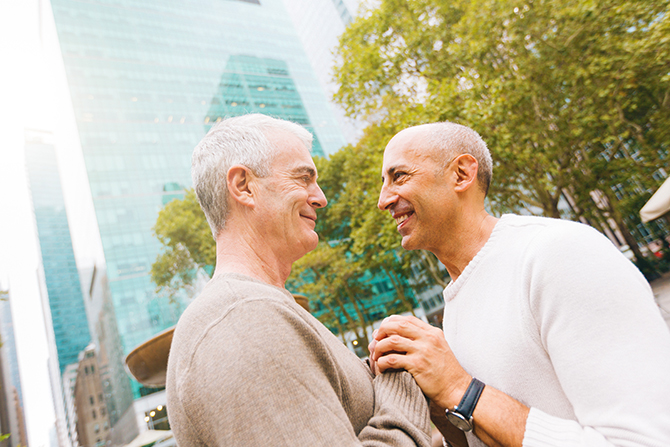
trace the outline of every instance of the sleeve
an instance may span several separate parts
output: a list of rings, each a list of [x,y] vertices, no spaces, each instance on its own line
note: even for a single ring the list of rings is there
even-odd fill
[[[654,301],[649,285],[634,265],[619,252],[608,239],[590,227],[570,225],[546,232],[538,238],[535,251],[528,264],[532,270],[529,303],[543,346],[550,358],[559,381],[573,408],[577,421],[563,420],[532,407],[528,418],[523,445],[527,447],[552,446],[560,447],[577,446],[603,447],[608,446],[670,446],[670,333]]]
[[[375,401],[375,408],[374,415],[360,434],[359,438],[364,446],[387,446],[406,445],[427,446],[431,445],[429,414],[426,398],[411,374],[405,371],[387,372],[379,375],[374,379]],[[405,437],[410,443],[403,443]]]
[[[342,401],[343,391],[348,385],[347,369],[333,357],[334,353],[322,339],[320,334],[289,306],[283,303],[265,300],[248,300],[234,308],[226,317],[210,328],[194,353],[188,375],[180,387],[181,398],[193,428],[208,446],[251,445],[332,446],[429,446],[429,418],[426,400],[409,373],[396,373],[374,379],[374,402],[368,402],[368,409],[374,408],[374,414],[357,436]],[[371,382],[363,364],[355,377]],[[366,396],[354,396],[350,399],[360,399]]]

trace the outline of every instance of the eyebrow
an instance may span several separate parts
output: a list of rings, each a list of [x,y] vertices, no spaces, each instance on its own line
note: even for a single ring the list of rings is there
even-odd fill
[[[301,174],[307,174],[311,177],[315,177],[316,175],[316,170],[313,168],[309,166],[302,166],[293,170],[292,172],[294,175]]]
[[[401,165],[395,165],[397,166],[392,166],[387,169],[386,174],[392,177],[394,173],[398,170],[402,169],[406,169]],[[384,181],[384,174],[382,171],[381,180],[383,184]]]

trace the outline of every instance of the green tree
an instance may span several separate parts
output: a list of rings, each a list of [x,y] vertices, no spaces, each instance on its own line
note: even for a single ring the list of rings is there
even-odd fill
[[[172,200],[160,211],[153,231],[164,249],[153,264],[151,270],[152,281],[157,285],[157,292],[168,295],[172,299],[183,290],[190,290],[194,285],[198,272],[205,272],[208,276],[212,274],[216,258],[215,244],[208,224],[193,190],[186,190],[184,198]]]
[[[660,168],[667,168],[667,147],[670,135],[670,60],[667,56],[670,33],[669,1],[652,1],[529,0],[524,2],[505,0],[383,0],[351,24],[340,40],[335,78],[340,87],[335,96],[350,115],[367,118],[388,131],[419,123],[446,120],[460,122],[476,129],[490,145],[495,165],[489,205],[496,211],[524,209],[551,217],[562,217],[558,202],[567,197],[572,207],[567,217],[586,219],[597,227],[614,220],[639,261],[643,258],[636,241],[635,227],[640,224],[636,206],[660,181],[652,176]],[[623,188],[634,193],[628,198],[618,198],[615,190]]]

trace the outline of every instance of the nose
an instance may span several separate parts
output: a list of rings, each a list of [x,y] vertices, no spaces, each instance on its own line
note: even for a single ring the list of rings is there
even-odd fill
[[[322,208],[326,206],[328,202],[323,192],[319,186],[316,183],[310,198],[310,204],[315,208]]]
[[[383,184],[381,189],[379,198],[378,203],[378,208],[383,211],[389,209],[397,200],[397,195],[390,191],[386,184]]]

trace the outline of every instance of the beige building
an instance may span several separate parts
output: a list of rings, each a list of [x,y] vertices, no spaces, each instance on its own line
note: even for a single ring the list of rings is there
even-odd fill
[[[109,416],[103,390],[99,367],[94,344],[91,344],[80,354],[74,393],[77,418],[77,430],[80,447],[99,447],[106,446],[110,436],[110,429]]]

